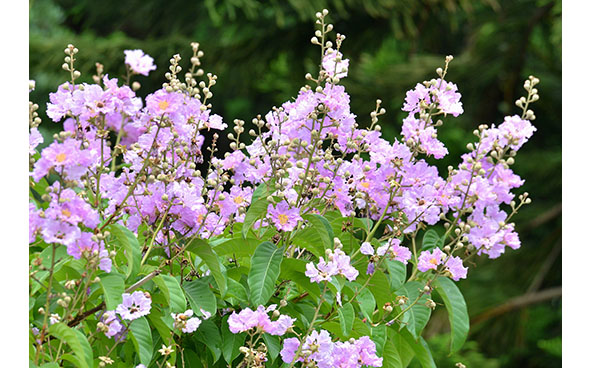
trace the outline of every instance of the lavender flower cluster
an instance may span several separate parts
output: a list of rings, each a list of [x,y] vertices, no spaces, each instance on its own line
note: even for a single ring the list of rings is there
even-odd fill
[[[413,279],[419,272],[458,280],[468,277],[464,260],[480,253],[496,259],[508,248],[517,249],[521,245],[511,218],[530,199],[524,193],[517,204],[512,191],[525,182],[510,169],[516,153],[537,129],[530,122],[536,118],[528,106],[537,99],[537,78],[530,77],[524,86],[529,95],[517,101],[524,114],[506,117],[500,126],[479,125],[458,167],[449,167],[445,177],[425,157],[442,158],[449,152],[437,136],[437,129],[444,124],[440,118],[464,113],[458,86],[445,79],[452,56],[446,58],[445,67],[437,69],[438,78],[420,83],[407,93],[402,110],[409,113],[402,123],[402,138],[389,142],[382,137],[379,118],[386,113],[379,99],[366,128],[361,128],[358,117],[350,111],[350,97],[339,82],[348,75],[349,62],[339,50],[346,37],[337,33],[335,45],[324,39],[333,27],[324,23],[325,13],[319,13],[322,41],[315,37],[311,41],[323,49],[318,77],[305,76],[317,86],[303,86],[296,98],[252,120],[251,143],[244,143],[245,122],[235,119],[233,133],[229,133],[231,151],[217,156],[217,132],[210,147],[203,148],[205,130],[223,131],[227,126],[222,117],[213,113],[210,102],[217,77],[199,68],[203,53],[194,42],[190,69],[182,77],[179,54],[172,57],[163,87],[142,99],[136,95],[139,83],[129,86],[131,75],[147,75],[156,68],[151,57],[138,50],[125,50],[128,74],[124,84],[104,74],[99,63],[93,84],[74,82],[80,76],[73,63],[78,50],[70,45],[65,51],[70,80],[51,93],[46,115],[64,128],[45,149],[36,152],[43,139],[37,128],[40,122],[35,104],[30,104],[30,166],[31,186],[43,189],[40,200],[29,202],[29,243],[65,246],[68,256],[86,261],[91,275],[99,269],[111,273],[116,255],[108,226],[117,224],[146,239],[141,258],[141,265],[150,260],[158,272],[184,254],[192,238],[214,241],[241,223],[245,233],[270,229],[274,242],[285,246],[285,256],[306,259],[305,275],[312,282],[326,285],[339,276],[353,283],[360,275],[356,261],[364,257],[368,262],[366,274],[371,277],[386,259],[414,266]],[[312,329],[316,316],[305,336],[285,338],[280,355],[285,363],[302,362],[304,366],[331,367],[382,366],[375,344],[368,336],[334,343],[328,331]],[[330,212],[351,219],[356,217],[372,224],[349,255],[338,236],[333,239],[334,247],[315,257],[294,234],[310,229],[309,215],[324,215]],[[278,312],[276,305],[259,305],[255,310],[245,307],[227,317],[230,332],[281,336],[293,330],[296,319]],[[130,321],[151,313],[151,299],[142,292],[123,293],[123,301],[115,310],[103,312],[100,327],[108,337],[120,337],[125,331],[123,320]],[[426,226],[443,223],[446,229],[440,245],[418,252],[414,239]],[[185,334],[195,332],[202,322],[190,310],[171,314],[174,327]],[[266,352],[250,347],[243,352],[252,367],[266,362]],[[263,210],[256,219],[247,221],[247,212],[257,202]],[[207,164],[207,172],[199,171],[197,165]],[[385,228],[381,234],[375,234],[381,223]],[[212,315],[202,310],[205,320]]]

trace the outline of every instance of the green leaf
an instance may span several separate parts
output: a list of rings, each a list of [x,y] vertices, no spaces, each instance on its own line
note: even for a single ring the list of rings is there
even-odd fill
[[[378,356],[383,356],[385,352],[384,353],[384,348],[386,344],[387,338],[387,327],[384,323],[379,325],[371,328],[371,340],[375,343]]]
[[[145,317],[141,317],[130,322],[129,330],[129,334],[133,343],[133,344],[142,364],[149,366],[153,353],[153,344],[151,330],[149,323]]]
[[[228,278],[228,287],[226,295],[227,298],[228,296],[237,298],[238,300],[242,302],[246,302],[248,299],[248,297],[246,289],[242,284],[237,281],[233,280],[235,279]]]
[[[214,247],[214,251],[221,256],[244,257],[251,257],[260,242],[259,240],[251,238],[241,239],[243,238],[236,238],[227,240],[220,244]]]
[[[153,307],[147,317],[149,319],[150,325],[154,327],[158,332],[161,337],[163,342],[167,345],[171,345],[172,342],[171,339],[170,329],[163,319],[162,312],[157,308]]]
[[[123,277],[119,274],[113,272],[111,273],[100,277],[100,284],[103,290],[104,294],[104,298],[107,310],[114,310],[122,301],[122,295],[125,291],[125,286]]]
[[[219,258],[212,248],[210,244],[205,240],[200,239],[196,239],[191,242],[187,248],[190,251],[194,253],[202,259],[208,267],[211,273],[214,278],[219,289],[221,294],[223,295],[227,287],[226,278],[222,272],[222,267]]]
[[[411,362],[415,356],[414,350],[412,348],[405,340],[400,333],[396,332],[393,327],[388,330],[388,339],[392,341],[397,350],[399,359],[401,363],[401,367],[407,367]]]
[[[203,342],[211,352],[214,358],[214,361],[217,361],[220,357],[222,353],[221,347],[222,343],[222,338],[219,329],[216,324],[209,320],[204,320],[195,332],[193,336],[199,341]]]
[[[385,260],[386,267],[388,271],[388,277],[391,289],[391,291],[396,291],[403,285],[406,280],[406,265],[401,262],[393,260]]]
[[[355,316],[353,306],[349,303],[347,303],[343,305],[343,307],[338,309],[339,320],[342,332],[344,336],[349,336],[353,327],[353,323]]]
[[[302,216],[304,220],[308,222],[312,230],[316,232],[317,235],[324,247],[324,249],[330,249],[334,248],[334,235],[333,230],[330,224],[327,219],[320,215],[316,214],[308,214]]]
[[[417,303],[402,315],[402,321],[406,326],[415,339],[418,339],[429,320],[431,313],[431,309],[425,305],[428,298],[426,294],[423,294]],[[417,281],[412,281],[400,287],[396,294],[399,296],[405,295],[409,300],[400,308],[405,308],[416,300],[420,293],[419,289],[423,289],[423,285]]]
[[[229,317],[228,315],[223,318],[221,327],[222,333],[222,354],[225,361],[229,364],[240,354],[239,349],[244,343],[247,334],[243,333],[235,334],[230,331],[228,325],[227,320]]]
[[[278,356],[281,349],[281,344],[279,338],[279,337],[271,335],[264,333],[263,336],[264,341],[266,346],[268,350],[268,353],[271,358],[273,362],[277,357]]]
[[[249,231],[253,224],[265,214],[267,210],[269,204],[266,198],[267,198],[269,192],[266,184],[264,183],[257,187],[253,193],[250,206],[247,211],[243,222],[242,233],[243,237],[246,238]]]
[[[75,330],[60,322],[54,324],[49,327],[49,334],[64,342],[72,349],[73,356],[71,362],[80,368],[93,368],[93,352],[86,337],[82,332]]]
[[[374,311],[376,307],[376,302],[374,297],[370,290],[365,288],[358,294],[357,298],[361,310],[364,316],[370,321],[372,321]]]
[[[399,350],[401,346],[397,346],[394,341],[395,341],[392,334],[393,330],[387,331],[387,338],[384,344],[383,353],[383,363],[382,368],[401,368],[405,367],[401,359]],[[412,355],[410,358],[412,359]]]
[[[60,368],[58,364],[55,362],[49,362],[51,363],[46,363],[38,367],[41,368]]]
[[[176,278],[169,275],[163,275],[159,275],[153,278],[154,283],[159,287],[162,292],[163,292],[167,302],[170,307],[170,311],[174,313],[180,313],[186,311],[187,302],[185,298],[184,294],[179,283]]]
[[[434,288],[441,297],[448,312],[451,329],[451,335],[450,352],[452,353],[458,351],[463,345],[467,337],[469,330],[469,317],[465,300],[461,292],[454,282],[448,278],[438,277],[434,283]]]
[[[193,310],[196,314],[200,314],[200,308],[212,314],[212,315],[216,313],[217,305],[216,298],[209,286],[208,277],[204,277],[193,281],[183,283],[182,287],[185,291],[188,299]]]
[[[128,266],[126,275],[127,279],[131,279],[136,276],[140,269],[141,257],[141,249],[138,241],[135,235],[129,229],[117,224],[113,224],[109,226],[109,230],[114,239],[114,243],[122,247],[123,247]]]
[[[422,246],[422,250],[430,250],[436,247],[437,247],[438,243],[440,240],[440,238],[437,232],[433,229],[428,229],[425,233],[423,237]]]
[[[276,282],[280,272],[281,264],[283,257],[284,247],[279,248],[274,244],[270,242],[263,242],[256,249],[252,258],[250,271],[248,277],[248,283],[250,290],[250,298],[252,303],[256,306],[265,304],[273,294]]]
[[[416,341],[409,331],[405,328],[402,328],[399,333],[400,335],[413,351],[416,357],[423,368],[436,368],[431,352],[426,341],[421,337],[419,337],[419,341]]]
[[[390,290],[390,285],[388,279],[384,273],[380,270],[376,269],[368,285],[369,290],[373,293],[378,308],[380,309],[388,302],[392,302],[394,297]]]
[[[295,283],[300,287],[305,290],[311,295],[316,297],[320,296],[321,291],[317,283],[312,283],[309,278],[305,275],[306,269],[306,261],[300,259],[290,258],[285,258],[282,262],[280,277],[283,280],[290,280]]]

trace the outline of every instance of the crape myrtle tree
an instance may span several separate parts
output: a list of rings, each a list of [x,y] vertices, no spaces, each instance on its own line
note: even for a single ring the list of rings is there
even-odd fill
[[[472,257],[496,258],[521,244],[511,219],[521,207],[531,202],[527,193],[512,193],[525,182],[511,170],[517,152],[536,130],[530,104],[538,99],[537,78],[531,76],[524,84],[526,95],[515,102],[521,114],[506,116],[499,125],[480,125],[457,163],[442,174],[424,158],[443,159],[449,152],[436,134],[445,121],[464,113],[458,86],[445,79],[453,57],[447,56],[432,78],[408,91],[403,105],[402,140],[383,140],[379,123],[386,111],[378,100],[363,130],[349,107],[349,97],[340,81],[348,75],[349,63],[341,51],[346,36],[334,33],[325,10],[316,14],[317,29],[310,42],[320,50],[318,75],[305,74],[306,82],[296,97],[251,120],[255,129],[245,132],[244,121],[234,120],[229,152],[219,152],[216,142],[228,124],[210,109],[217,77],[202,70],[200,45],[193,42],[187,70],[180,55],[171,57],[164,85],[143,100],[134,94],[141,86],[133,79],[157,69],[151,57],[140,50],[125,50],[126,75],[120,80],[109,76],[98,62],[93,84],[75,83],[81,74],[75,67],[80,50],[68,44],[63,66],[71,78],[50,95],[47,116],[65,127],[41,153],[35,149],[40,143],[38,106],[30,102],[30,168],[29,239],[30,243],[29,354],[30,366],[121,367],[407,367],[413,360],[425,368],[435,366],[428,344],[421,335],[435,308],[446,308],[451,328],[450,352],[458,351],[466,339],[470,327],[466,303],[455,282],[468,276]],[[215,131],[211,145],[204,146],[204,132]],[[251,144],[244,144],[245,133],[252,137]],[[433,228],[443,223],[444,233]]]

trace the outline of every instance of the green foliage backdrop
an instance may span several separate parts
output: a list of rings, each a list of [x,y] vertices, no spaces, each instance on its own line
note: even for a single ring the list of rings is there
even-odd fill
[[[468,343],[457,353],[447,357],[448,340],[441,334],[449,329],[443,308],[438,308],[426,329],[438,366],[447,367],[460,360],[470,367],[555,367],[560,362],[561,344],[561,6],[561,0],[321,0],[288,0],[157,1],[133,0],[30,0],[30,78],[38,82],[30,98],[41,106],[42,132],[48,137],[58,129],[42,113],[49,95],[67,76],[60,68],[64,46],[71,42],[81,50],[76,67],[83,72],[81,81],[92,82],[95,62],[101,62],[111,77],[124,75],[123,50],[140,48],[155,58],[158,69],[148,77],[137,78],[143,86],[139,93],[157,88],[165,80],[163,75],[170,57],[179,51],[186,61],[190,56],[189,42],[198,41],[205,52],[204,69],[219,76],[214,92],[214,111],[229,121],[238,118],[247,121],[292,97],[304,82],[304,73],[316,71],[317,50],[308,43],[313,31],[314,13],[323,8],[329,8],[335,28],[347,36],[343,49],[345,56],[351,60],[350,77],[343,81],[352,98],[352,109],[362,124],[369,121],[369,113],[379,97],[387,111],[382,125],[385,137],[391,140],[400,130],[402,115],[400,110],[405,92],[419,80],[430,78],[448,53],[455,56],[448,78],[459,85],[466,112],[440,130],[440,137],[450,150],[450,157],[459,157],[469,133],[480,124],[497,122],[514,108],[513,101],[520,95],[522,82],[531,73],[540,78],[541,103],[536,106],[538,132],[522,152],[513,170],[527,180],[524,188],[535,201],[516,217],[517,228],[523,241],[522,248],[491,262],[481,260],[469,266],[479,270],[460,284],[470,308],[471,330]],[[458,162],[439,161],[441,169]]]

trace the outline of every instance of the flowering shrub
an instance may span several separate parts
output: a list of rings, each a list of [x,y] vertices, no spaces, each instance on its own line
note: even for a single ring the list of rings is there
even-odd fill
[[[327,10],[316,15],[319,27],[311,41],[320,47],[322,57],[318,76],[305,75],[313,86],[305,85],[294,100],[253,119],[250,144],[244,143],[244,122],[235,119],[229,153],[218,153],[216,133],[210,147],[204,147],[203,131],[226,129],[224,119],[210,111],[216,76],[199,69],[203,53],[194,42],[190,68],[183,76],[180,55],[173,56],[162,88],[142,99],[134,95],[140,84],[130,78],[156,70],[153,59],[139,50],[125,50],[127,73],[123,84],[105,74],[99,63],[93,84],[75,83],[81,74],[74,68],[78,50],[72,45],[67,46],[64,68],[71,78],[50,95],[47,116],[65,127],[41,153],[35,148],[44,141],[37,128],[41,121],[35,104],[30,103],[30,351],[31,366],[208,367],[405,367],[414,359],[425,367],[435,366],[428,346],[421,334],[440,299],[449,314],[452,353],[462,347],[469,329],[467,307],[455,281],[468,277],[471,257],[497,258],[509,247],[516,250],[521,244],[511,219],[520,208],[531,201],[525,192],[515,201],[512,191],[524,183],[510,168],[516,153],[536,130],[530,122],[536,118],[529,105],[538,99],[535,76],[524,83],[527,95],[516,102],[523,114],[506,117],[499,126],[479,125],[457,168],[449,167],[444,176],[424,158],[442,159],[449,151],[436,135],[444,117],[464,112],[458,86],[445,79],[452,56],[436,72],[438,78],[420,83],[406,95],[401,140],[385,141],[377,121],[386,112],[378,99],[367,129],[360,128],[340,79],[347,77],[349,62],[340,51],[345,36],[337,34],[334,43],[328,39],[333,26],[325,22]],[[433,227],[443,223],[444,233]]]

